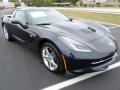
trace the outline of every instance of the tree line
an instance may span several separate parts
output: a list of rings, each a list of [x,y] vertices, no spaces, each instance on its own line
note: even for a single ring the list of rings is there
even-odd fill
[[[20,0],[29,6],[50,6],[54,3],[58,3],[67,2],[71,2],[74,6],[78,0]],[[19,5],[19,0],[9,0],[15,2],[15,6],[19,6],[20,4]]]
[[[20,0],[25,3],[25,4],[29,6],[52,6],[53,5],[53,3],[71,2],[72,3],[72,5],[76,5],[77,1],[79,1],[80,2],[80,6],[82,6],[83,3],[83,0]],[[15,2],[15,7],[20,5],[19,0],[9,0]],[[118,2],[120,2],[120,0],[117,0]],[[115,1],[116,1],[116,0]]]

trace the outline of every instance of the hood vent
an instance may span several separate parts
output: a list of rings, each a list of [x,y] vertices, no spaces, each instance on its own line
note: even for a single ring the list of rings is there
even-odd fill
[[[96,30],[90,27],[88,27],[88,31],[89,30],[92,32],[96,32]]]

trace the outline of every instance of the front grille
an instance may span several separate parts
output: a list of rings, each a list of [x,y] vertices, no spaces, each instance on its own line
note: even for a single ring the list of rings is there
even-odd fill
[[[112,60],[112,57],[109,58],[104,60],[101,60],[96,62],[92,62],[91,64],[95,64],[94,65],[103,63],[107,61]]]
[[[114,53],[112,53],[106,57],[96,60],[98,61],[92,62],[91,63],[92,66],[97,66],[105,63],[108,62],[113,59]]]
[[[72,67],[72,69],[75,69],[73,70],[78,69],[83,69],[81,68],[85,69],[83,68],[89,68],[98,66],[106,63],[112,60],[115,53],[110,53],[109,55],[103,58],[97,59],[90,59],[76,60],[72,60],[70,61],[74,61],[70,63],[70,67]],[[99,62],[101,63],[91,64],[94,62]],[[103,62],[100,62],[101,61]]]
[[[111,60],[112,60],[113,57],[109,58],[105,60],[101,60],[97,62],[93,62],[91,63],[93,67],[94,66],[95,66],[103,64]]]

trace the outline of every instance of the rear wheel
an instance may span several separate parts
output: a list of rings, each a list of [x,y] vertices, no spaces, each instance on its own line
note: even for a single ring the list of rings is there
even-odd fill
[[[5,25],[3,25],[3,30],[4,36],[6,40],[11,41],[13,40],[13,38],[9,33]]]
[[[60,73],[65,72],[64,65],[62,60],[61,55],[59,51],[53,44],[49,43],[45,43],[42,45],[41,52],[41,57],[43,62],[47,69],[51,71],[52,72],[56,73]]]

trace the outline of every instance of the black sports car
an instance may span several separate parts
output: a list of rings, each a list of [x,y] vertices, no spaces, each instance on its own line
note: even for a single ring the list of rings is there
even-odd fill
[[[5,38],[9,41],[15,40],[15,39],[32,47],[40,51],[40,55],[42,60],[44,64],[47,68],[49,71],[57,73],[64,72],[67,70],[75,73],[84,72],[105,70],[108,66],[114,62],[115,58],[117,55],[117,45],[115,40],[108,28],[107,28],[103,25],[94,22],[79,20],[70,19],[63,15],[57,11],[52,9],[44,8],[31,7],[28,7],[24,8],[17,8],[12,15],[4,15],[2,18],[2,25]]]

